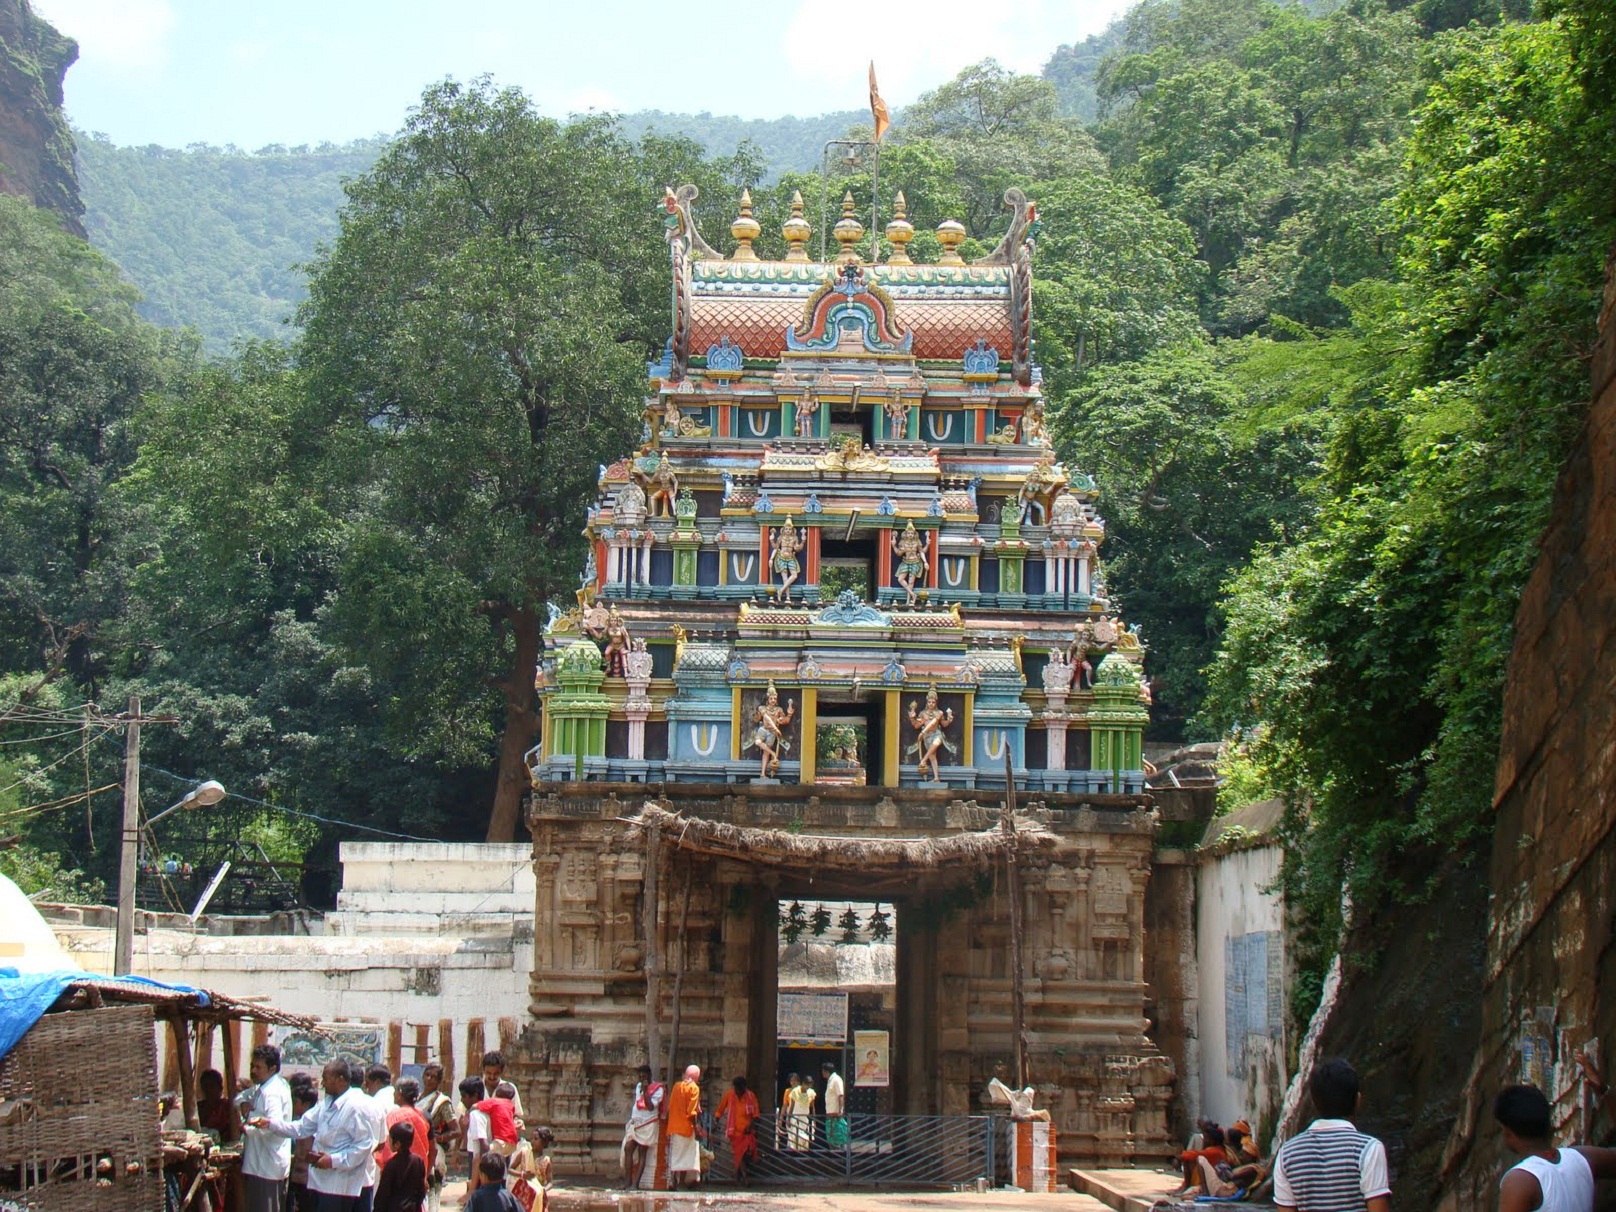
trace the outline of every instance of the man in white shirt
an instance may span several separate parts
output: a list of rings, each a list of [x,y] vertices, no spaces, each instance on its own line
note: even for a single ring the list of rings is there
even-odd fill
[[[362,1090],[351,1087],[348,1062],[333,1059],[322,1071],[322,1088],[327,1096],[296,1121],[255,1120],[252,1126],[292,1140],[308,1137],[314,1138],[309,1158],[308,1190],[315,1196],[315,1212],[357,1212],[364,1179],[366,1159],[373,1156],[375,1141],[371,1111],[374,1105]]]
[[[847,1148],[849,1141],[848,1126],[845,1113],[845,1083],[831,1062],[824,1062],[820,1069],[825,1082],[824,1101],[826,1143],[833,1149]]]
[[[506,1065],[502,1052],[495,1050],[484,1053],[482,1060],[482,1092],[479,1102],[496,1096],[496,1090],[502,1080],[509,1080],[504,1077]],[[519,1090],[512,1101],[519,1128],[522,1124],[524,1113]]]
[[[246,1212],[284,1212],[287,1185],[291,1162],[292,1140],[270,1131],[252,1126],[252,1121],[271,1120],[286,1122],[293,1118],[290,1086],[280,1074],[280,1053],[278,1048],[268,1044],[256,1046],[251,1052],[250,1075],[256,1085],[244,1129],[244,1146],[242,1168]]]
[[[388,1138],[387,1116],[396,1106],[391,1071],[384,1065],[376,1064],[356,1074],[352,1073],[359,1066],[351,1066],[351,1077],[361,1086],[371,1103],[371,1121],[375,1145],[379,1148]],[[365,1185],[360,1194],[358,1212],[372,1212],[374,1189],[379,1179],[381,1165],[373,1151],[365,1171]]]

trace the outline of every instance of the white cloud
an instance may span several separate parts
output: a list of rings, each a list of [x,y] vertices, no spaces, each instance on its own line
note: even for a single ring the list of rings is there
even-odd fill
[[[964,67],[990,57],[1022,73],[1037,73],[1057,46],[1098,32],[1127,7],[1128,0],[999,0],[998,6],[981,4],[981,0],[930,0],[924,5],[910,3],[870,5],[856,26],[843,14],[832,17],[820,0],[802,0],[782,31],[782,54],[788,68],[813,98],[799,110],[860,108],[867,91],[868,63],[874,59],[882,96],[896,108],[955,76]]]
[[[79,41],[81,62],[140,73],[164,67],[168,59],[169,39],[178,20],[171,0],[33,0],[33,7],[57,29]]]

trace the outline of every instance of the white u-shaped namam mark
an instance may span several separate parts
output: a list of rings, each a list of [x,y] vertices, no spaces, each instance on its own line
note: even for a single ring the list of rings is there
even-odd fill
[[[754,555],[748,554],[744,556],[738,555],[732,556],[731,572],[735,575],[737,583],[750,584],[753,578]]]
[[[984,750],[987,757],[992,761],[998,762],[1003,760],[1006,750],[1008,738],[1005,730],[992,730],[984,733]]]
[[[714,752],[718,739],[719,729],[716,724],[706,725],[706,742],[704,746],[701,739],[702,731],[702,726],[694,723],[690,727],[690,731],[692,746],[697,755],[704,757],[710,757]]]
[[[966,559],[948,559],[943,562],[943,575],[945,583],[951,587],[959,587],[963,582],[966,571]]]
[[[927,427],[932,441],[946,441],[950,439],[956,417],[953,413],[940,414],[936,412],[928,412],[926,416]],[[938,433],[938,425],[939,415],[947,422],[942,431]]]
[[[768,436],[770,416],[767,412],[753,410],[746,413],[747,426],[751,436],[760,438]]]

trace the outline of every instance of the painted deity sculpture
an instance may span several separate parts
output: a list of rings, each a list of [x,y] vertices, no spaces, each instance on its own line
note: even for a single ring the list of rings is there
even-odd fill
[[[812,437],[815,432],[817,416],[820,406],[819,398],[816,391],[810,389],[803,392],[796,410],[795,432],[797,437]]]
[[[916,584],[926,576],[929,564],[925,549],[925,545],[911,519],[903,532],[894,536],[893,544],[898,560],[895,580],[907,592],[906,604],[913,605],[916,601]]]
[[[626,624],[613,605],[609,610],[604,627],[605,648],[603,654],[603,660],[606,677],[623,677],[625,670],[625,661],[632,645]]]
[[[910,402],[895,391],[884,406],[887,419],[887,436],[889,441],[901,441],[906,437]]]
[[[1036,399],[1029,403],[1021,417],[1021,443],[1032,446],[1045,447],[1050,445],[1049,436],[1042,402]]]
[[[931,782],[940,781],[938,752],[945,749],[950,755],[957,754],[957,747],[948,740],[944,731],[954,720],[952,708],[944,709],[939,707],[937,690],[933,687],[928,691],[923,711],[913,700],[909,706],[908,717],[910,725],[916,730],[916,740],[906,752],[918,756],[917,765],[923,778],[928,764],[931,769]]]
[[[794,700],[790,701],[785,709],[780,707],[776,688],[771,680],[767,689],[765,702],[755,710],[752,738],[749,747],[760,751],[760,778],[766,779],[778,770],[782,753],[790,750],[790,743],[786,733],[794,720],[795,708]]]
[[[790,590],[800,575],[800,566],[797,555],[801,548],[802,542],[789,514],[784,524],[775,530],[770,561],[771,573],[780,577],[781,582],[774,592],[773,597],[776,602],[787,602],[791,601]]]
[[[1016,497],[1020,523],[1043,523],[1048,518],[1048,496],[1062,481],[1055,469],[1054,452],[1046,450],[1038,463],[1026,476]]]
[[[678,489],[677,475],[664,451],[649,480],[650,487],[649,502],[650,512],[652,517],[673,516]]]

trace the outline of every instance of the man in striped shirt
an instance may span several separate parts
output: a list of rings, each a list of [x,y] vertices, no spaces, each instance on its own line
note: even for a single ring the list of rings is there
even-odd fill
[[[1278,1208],[1307,1212],[1391,1212],[1386,1151],[1381,1141],[1357,1131],[1349,1118],[1357,1111],[1361,1095],[1359,1077],[1349,1063],[1338,1058],[1321,1064],[1309,1077],[1308,1092],[1318,1116],[1308,1129],[1284,1144],[1277,1156],[1274,1175],[1274,1201]]]

